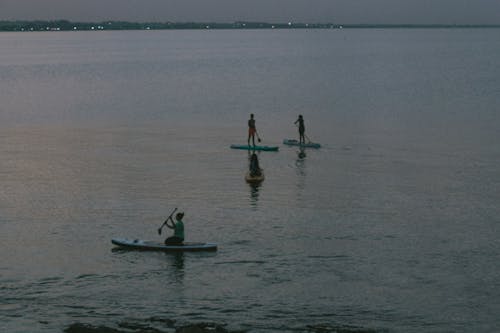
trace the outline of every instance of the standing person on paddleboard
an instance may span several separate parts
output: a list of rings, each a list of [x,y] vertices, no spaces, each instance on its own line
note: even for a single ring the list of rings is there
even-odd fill
[[[305,145],[305,129],[304,120],[302,115],[299,115],[297,120],[293,123],[295,124],[299,123],[298,127],[299,131],[299,143],[302,144],[304,143]]]
[[[250,116],[250,118],[248,121],[248,138],[247,143],[248,141],[248,146],[250,146],[250,138],[252,138],[252,142],[254,147],[255,147],[255,139],[256,129],[254,116],[253,112]]]
[[[172,223],[168,223],[168,219],[166,222],[167,227],[174,230],[174,235],[170,237],[168,237],[165,241],[165,245],[180,245],[183,243],[184,239],[184,224],[182,220],[184,216],[184,212],[178,212],[175,217],[176,221],[173,221],[171,217],[170,218],[170,222]]]

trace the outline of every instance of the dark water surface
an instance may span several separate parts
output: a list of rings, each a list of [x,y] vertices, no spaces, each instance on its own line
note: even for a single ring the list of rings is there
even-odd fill
[[[212,322],[232,330],[256,332],[336,332],[491,332],[500,330],[500,112],[500,42],[497,29],[349,30],[295,31],[160,31],[21,33],[0,33],[0,332],[61,332],[85,324],[132,333],[147,328],[167,333],[193,323]],[[219,250],[214,253],[167,254],[116,250],[109,241],[113,236],[161,240],[156,230],[174,207],[184,210],[187,240],[218,242]],[[263,145],[280,145],[280,151],[258,154],[267,179],[257,188],[244,182],[249,153],[230,149],[228,145],[246,142],[246,120],[253,111]],[[298,137],[293,123],[300,112],[305,117],[307,137],[324,145],[320,150],[310,150],[300,159],[298,149],[282,146],[282,139]]]

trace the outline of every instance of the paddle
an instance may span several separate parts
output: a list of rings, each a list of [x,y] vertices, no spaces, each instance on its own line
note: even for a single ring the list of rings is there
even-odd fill
[[[173,214],[176,212],[177,208],[175,208],[167,219],[166,219],[158,230],[158,234],[161,235],[161,231],[164,225],[167,224],[168,221],[172,219]]]
[[[261,138],[259,136],[257,131],[255,131],[256,136],[257,136],[259,144],[261,142]]]
[[[304,136],[308,141],[310,144],[312,142],[306,134],[304,132]]]

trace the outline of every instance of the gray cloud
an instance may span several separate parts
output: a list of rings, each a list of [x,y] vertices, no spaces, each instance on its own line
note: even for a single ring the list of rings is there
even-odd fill
[[[135,21],[210,21],[229,22],[239,20],[253,21],[284,22],[290,21],[299,22],[369,23],[460,24],[500,24],[500,1],[496,0],[0,0],[0,20],[30,19],[66,19],[78,21],[124,20]]]

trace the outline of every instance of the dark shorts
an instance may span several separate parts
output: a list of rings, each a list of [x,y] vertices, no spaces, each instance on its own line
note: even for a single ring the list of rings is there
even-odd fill
[[[165,241],[165,245],[181,245],[183,243],[183,239],[180,238],[175,236],[174,236],[167,238]]]

